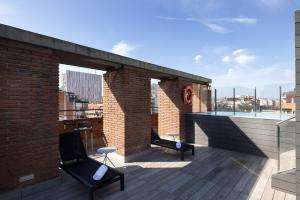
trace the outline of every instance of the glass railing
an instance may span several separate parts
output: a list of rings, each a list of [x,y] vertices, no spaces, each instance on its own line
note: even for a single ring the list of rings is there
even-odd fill
[[[277,124],[278,145],[278,171],[284,171],[289,170],[295,168],[296,162],[295,141],[296,123],[295,116],[291,117],[291,118],[281,121]]]

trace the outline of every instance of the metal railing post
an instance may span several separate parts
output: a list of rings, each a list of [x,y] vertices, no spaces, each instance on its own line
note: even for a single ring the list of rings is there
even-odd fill
[[[277,148],[278,151],[277,158],[278,159],[277,164],[277,171],[280,171],[280,125],[277,125],[277,137],[278,141],[277,139],[277,144],[278,148],[277,146],[278,150]]]
[[[233,88],[233,112],[235,116],[235,88]]]
[[[282,89],[280,85],[279,87],[279,103],[280,115],[282,112]]]
[[[254,111],[256,114],[256,110],[257,104],[256,106],[257,97],[256,88],[255,86],[254,95]]]
[[[215,105],[215,113],[217,110],[217,89],[215,89],[214,101]]]

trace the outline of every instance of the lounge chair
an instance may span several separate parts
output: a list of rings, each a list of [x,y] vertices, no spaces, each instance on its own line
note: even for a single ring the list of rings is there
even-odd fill
[[[178,151],[180,151],[180,155],[182,162],[184,159],[184,154],[185,152],[190,150],[192,151],[192,155],[194,155],[194,146],[186,143],[181,142],[181,148],[178,149],[176,146],[177,141],[174,141],[162,139],[159,136],[152,128],[151,130],[151,144],[167,148],[172,149]]]
[[[107,165],[108,169],[103,177],[98,181],[94,180],[93,176],[97,170],[102,165],[102,163],[88,157],[84,148],[82,140],[79,132],[72,132],[68,133],[60,134],[59,141],[59,148],[61,159],[60,168],[84,185],[89,188],[89,199],[93,200],[94,196],[94,191],[99,188],[110,184],[115,182],[120,181],[120,190],[123,191],[124,189],[124,174],[108,166]]]

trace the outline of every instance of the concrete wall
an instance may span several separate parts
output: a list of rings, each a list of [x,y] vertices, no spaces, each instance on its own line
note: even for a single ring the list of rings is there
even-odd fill
[[[297,11],[295,15],[295,23],[296,21],[295,28],[296,42],[295,47],[296,47],[295,51],[296,59],[296,183],[297,181],[296,189],[297,199],[300,200],[300,11]]]
[[[276,120],[253,118],[218,116],[205,115],[203,114],[186,114],[186,138],[188,142],[233,150],[272,158],[277,159],[277,123],[280,120]]]
[[[104,111],[103,126],[104,133],[109,146],[112,145],[117,147],[117,152],[122,155],[126,156],[137,153],[150,148],[150,139],[151,115],[150,111],[151,101],[151,79],[147,72],[148,71],[133,69],[127,66],[115,71],[109,71],[104,76],[104,88],[103,107]]]
[[[58,144],[58,60],[50,50],[7,40],[0,39],[0,114],[1,112],[0,122],[0,192],[15,188],[24,185],[37,183],[58,176],[58,165],[59,161]],[[34,178],[21,184],[20,177],[30,175]]]

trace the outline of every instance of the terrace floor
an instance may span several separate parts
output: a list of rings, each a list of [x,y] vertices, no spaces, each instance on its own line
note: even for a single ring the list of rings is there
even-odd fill
[[[162,199],[166,200],[177,199],[188,199],[192,200],[197,199],[211,199],[215,200],[219,199],[238,200],[250,199],[257,200],[263,199],[270,200],[287,200],[296,199],[294,195],[271,189],[271,173],[276,170],[276,161],[256,156],[209,147],[196,147],[195,156],[193,157],[187,152],[186,161],[180,161],[178,156],[175,152],[158,147],[152,147],[148,154],[134,162],[124,164],[113,158],[112,158],[119,169],[125,172],[125,191],[119,192],[119,183],[113,184],[105,188],[100,189],[95,192],[95,199],[100,199],[115,200],[120,199],[141,200]],[[61,181],[62,183],[47,190],[27,197],[23,197],[24,200],[42,200],[46,199],[71,200],[88,199],[88,192],[84,187],[72,178],[62,172]],[[102,160],[102,158],[94,157],[97,159]]]

